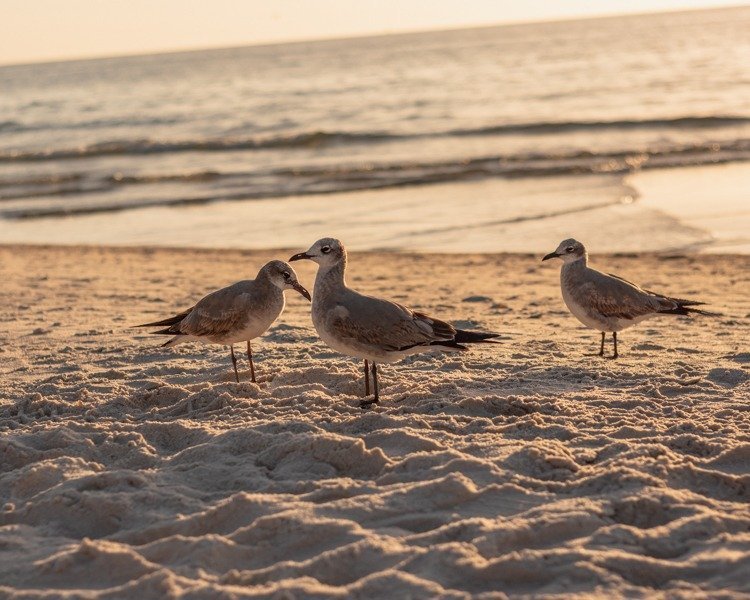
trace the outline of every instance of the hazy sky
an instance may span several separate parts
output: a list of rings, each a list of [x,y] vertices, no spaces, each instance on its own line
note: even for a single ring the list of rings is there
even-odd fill
[[[452,27],[597,15],[731,5],[727,0],[0,0],[0,64],[199,48],[228,46],[268,42]]]

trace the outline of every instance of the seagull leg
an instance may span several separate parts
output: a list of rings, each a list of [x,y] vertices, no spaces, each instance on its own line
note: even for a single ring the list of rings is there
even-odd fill
[[[248,339],[247,344],[247,354],[250,365],[251,373],[251,381],[256,384],[256,381],[253,361],[250,341]]]
[[[604,349],[606,333],[605,332],[601,332],[601,340],[600,351],[597,353],[587,353],[584,355],[589,356],[595,356],[604,357]]]
[[[372,370],[374,389],[374,403],[379,403],[379,393],[378,378],[377,365],[373,362],[372,366]]]
[[[614,352],[612,356],[606,358],[612,359],[613,360],[618,358],[617,337],[617,332],[613,332],[613,334]]]
[[[379,402],[379,393],[377,373],[377,365],[373,362],[371,366],[371,370],[373,378],[374,394],[374,398],[370,399],[368,398],[360,402],[360,408],[367,408],[374,404]],[[369,386],[368,388],[368,396],[369,394]]]
[[[239,379],[237,367],[237,361],[234,352],[233,347],[233,343],[230,347],[231,354],[231,358],[233,365],[236,381],[238,383],[239,383]]]
[[[368,360],[366,358],[364,361],[365,389],[365,398],[369,397],[370,393],[370,379],[369,374],[370,376]]]

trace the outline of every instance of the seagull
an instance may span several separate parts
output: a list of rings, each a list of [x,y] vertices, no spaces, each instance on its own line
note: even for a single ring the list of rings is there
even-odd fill
[[[359,403],[363,409],[379,402],[379,396],[377,364],[395,362],[411,354],[433,351],[463,351],[469,349],[462,344],[486,342],[498,334],[458,330],[445,322],[390,301],[361,294],[348,287],[345,280],[347,254],[342,242],[333,238],[324,238],[314,243],[306,252],[296,254],[290,258],[289,262],[308,259],[319,264],[312,303],[312,321],[319,336],[331,348],[343,354],[364,360],[365,399]],[[374,397],[370,398],[370,372],[373,379]]]
[[[286,262],[275,260],[263,265],[255,279],[240,281],[229,286],[210,293],[189,309],[172,317],[159,321],[143,324],[136,327],[168,327],[150,333],[161,335],[173,335],[162,347],[169,347],[189,341],[229,345],[235,378],[239,384],[239,378],[233,344],[247,341],[247,354],[250,365],[252,383],[256,382],[250,341],[264,334],[282,312],[285,306],[284,289],[294,289],[310,301],[311,295],[299,282],[294,269]]]
[[[706,304],[699,301],[674,298],[646,290],[618,276],[603,273],[587,266],[588,254],[583,244],[574,239],[563,240],[555,251],[544,256],[542,261],[559,257],[563,262],[561,273],[561,288],[563,300],[570,311],[585,326],[601,332],[601,346],[598,355],[603,357],[606,332],[612,332],[614,348],[612,359],[618,359],[617,333],[648,318],[658,315],[683,315],[696,314],[714,316],[719,315],[692,307]]]

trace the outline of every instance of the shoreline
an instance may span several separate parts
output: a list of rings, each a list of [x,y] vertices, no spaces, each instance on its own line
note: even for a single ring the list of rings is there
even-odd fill
[[[299,246],[285,246],[261,248],[240,248],[229,246],[206,247],[198,246],[174,246],[148,245],[138,246],[126,244],[83,244],[31,243],[0,242],[0,250],[11,251],[26,249],[44,251],[67,250],[73,252],[99,252],[154,253],[158,252],[181,253],[221,254],[236,253],[240,255],[261,256],[278,254],[281,261],[286,254],[298,252],[307,240]],[[409,249],[374,249],[370,250],[353,250],[348,253],[354,256],[370,256],[383,254],[391,256],[408,257],[484,257],[541,259],[545,251],[523,251],[454,252],[430,250],[426,251]],[[685,249],[654,251],[610,251],[596,252],[596,257],[631,259],[642,258],[663,260],[684,259],[699,259],[705,256],[721,258],[748,258],[747,254],[739,252],[719,252],[708,254],[699,254]]]
[[[594,253],[661,252],[729,253],[750,254],[750,210],[741,191],[750,184],[750,163],[735,164],[642,171],[623,176],[610,174],[520,179],[489,179],[342,193],[215,203],[185,207],[132,208],[121,212],[14,221],[0,219],[0,240],[7,244],[106,245],[165,247],[228,247],[254,250],[295,246],[300,239],[311,240],[330,235],[347,240],[351,249],[430,253],[545,253],[561,239],[572,236],[584,242]]]

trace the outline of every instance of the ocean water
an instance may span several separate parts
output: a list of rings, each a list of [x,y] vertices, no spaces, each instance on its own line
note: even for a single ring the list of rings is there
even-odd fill
[[[329,195],[347,205],[358,201],[354,191],[392,188],[406,197],[417,187],[502,180],[537,182],[551,178],[625,177],[647,170],[746,161],[750,158],[750,7],[522,25],[121,58],[0,67],[0,231],[33,231],[32,221],[59,219],[62,242],[71,216],[112,213],[113,219],[136,209],[141,220],[164,219],[164,212],[142,212],[143,207],[172,207],[171,219],[179,221],[193,208],[228,202],[240,206],[252,202]],[[518,211],[526,196],[499,195],[482,210]],[[638,195],[617,192],[607,197],[631,203]],[[569,184],[560,202],[575,197],[578,184]],[[114,243],[134,242],[120,229]],[[454,202],[472,202],[470,193]]]

